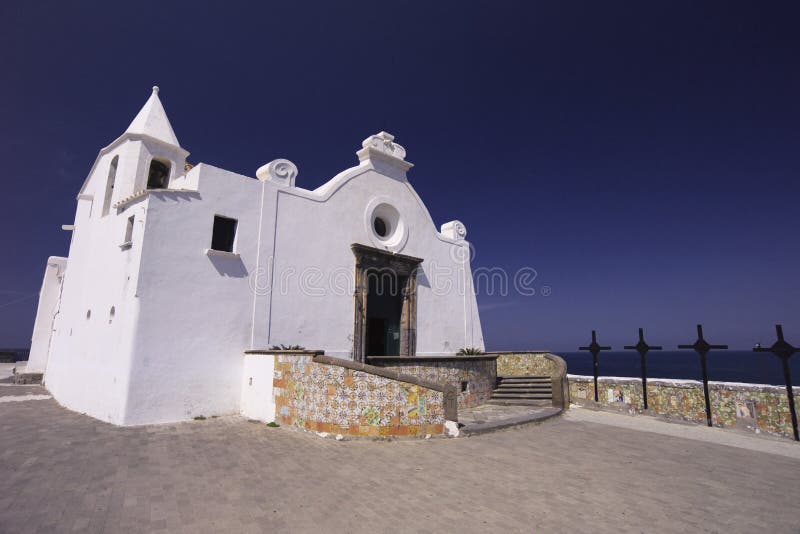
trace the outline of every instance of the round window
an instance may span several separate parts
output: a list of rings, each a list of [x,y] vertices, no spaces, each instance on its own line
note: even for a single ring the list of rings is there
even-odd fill
[[[376,197],[369,203],[365,212],[364,224],[370,239],[376,247],[397,252],[404,248],[408,235],[408,229],[397,208],[388,202],[388,197]]]
[[[387,236],[388,230],[386,222],[381,217],[376,217],[373,223],[373,227],[377,235],[382,238]]]

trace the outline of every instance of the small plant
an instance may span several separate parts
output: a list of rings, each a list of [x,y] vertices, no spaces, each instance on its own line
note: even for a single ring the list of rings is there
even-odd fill
[[[279,424],[273,421],[266,424],[266,426],[272,428],[276,428],[280,426]]]
[[[484,353],[481,349],[473,347],[468,347],[466,348],[461,348],[457,353],[457,355],[479,355]]]
[[[202,415],[199,415],[194,417],[194,420],[201,421],[206,420],[206,417]]]
[[[305,347],[298,345],[287,345],[282,344],[278,345],[274,345],[269,349],[272,350],[305,350]]]

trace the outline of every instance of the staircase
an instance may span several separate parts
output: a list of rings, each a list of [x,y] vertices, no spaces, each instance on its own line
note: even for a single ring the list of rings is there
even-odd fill
[[[550,376],[540,376],[531,375],[527,376],[497,376],[497,388],[493,390],[489,404],[518,405],[528,405],[547,406],[552,405],[552,385]]]

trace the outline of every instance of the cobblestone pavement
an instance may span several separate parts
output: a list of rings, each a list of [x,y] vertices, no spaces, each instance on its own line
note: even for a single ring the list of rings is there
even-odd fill
[[[374,532],[491,532],[798,532],[800,525],[797,496],[800,492],[800,461],[785,456],[567,417],[470,438],[379,442],[323,439],[284,428],[271,428],[232,417],[170,425],[118,428],[63,409],[53,399],[0,403],[0,529],[3,533],[67,531],[110,532],[273,532],[277,531]]]

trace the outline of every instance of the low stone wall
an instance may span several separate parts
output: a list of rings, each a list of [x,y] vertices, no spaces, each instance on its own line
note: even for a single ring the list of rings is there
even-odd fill
[[[496,386],[496,371],[495,363],[496,355],[482,356],[424,357],[403,357],[391,356],[369,357],[368,361],[372,364],[386,369],[390,369],[402,374],[449,386],[455,389],[458,393],[458,408],[467,408],[477,406],[487,402]]]
[[[562,408],[568,407],[570,391],[567,376],[567,366],[565,360],[558,356],[544,351],[524,351],[520,352],[507,352],[487,353],[497,355],[496,371],[498,376],[550,376],[551,380],[553,400],[553,405]]]
[[[782,386],[719,382],[709,382],[709,393],[711,402],[712,424],[719,427],[737,427],[784,436],[792,437],[792,429],[786,389]],[[691,380],[648,379],[648,413],[666,417],[701,423],[706,423],[703,382]],[[598,377],[598,397],[601,404],[636,413],[643,413],[642,387],[640,379],[623,377]],[[570,399],[578,404],[594,404],[594,385],[592,376],[569,375]],[[800,388],[794,388],[797,409],[800,413]]]
[[[445,420],[458,420],[453,391],[436,384],[412,377],[406,377],[389,370],[335,358],[305,354],[275,354],[273,389],[277,422],[305,430],[352,436],[419,436],[444,434]]]
[[[529,375],[546,376],[551,376],[558,371],[558,364],[556,360],[547,357],[548,353],[544,351],[540,352],[525,352],[499,353],[497,359],[497,374],[501,376]]]

